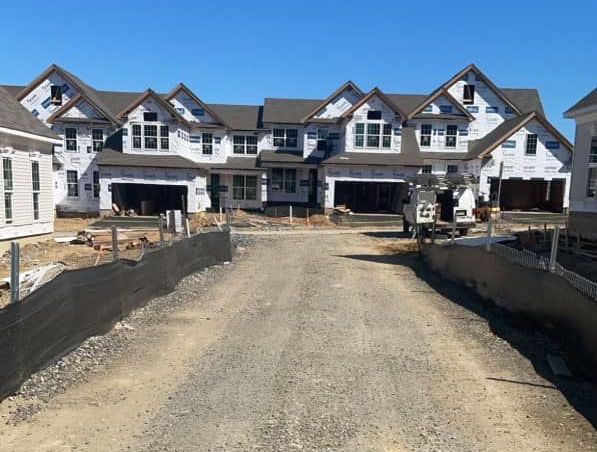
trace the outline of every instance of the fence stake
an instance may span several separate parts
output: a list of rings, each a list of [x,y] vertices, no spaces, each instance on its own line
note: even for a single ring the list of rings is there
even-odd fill
[[[492,214],[490,213],[488,224],[487,232],[486,251],[490,252],[491,251],[491,247],[492,229],[493,227]]]
[[[113,257],[113,261],[117,261],[119,257],[118,246],[118,234],[116,226],[112,226],[111,228],[112,236],[112,245]]]
[[[219,208],[219,220],[221,224],[223,221],[223,210],[221,205]]]
[[[307,226],[310,226],[310,221],[309,208],[306,208],[306,222]]]
[[[189,238],[191,237],[190,227],[190,223],[188,218],[186,218],[185,221],[185,229],[186,237]]]
[[[164,219],[163,214],[160,214],[159,217],[158,221],[159,231],[159,246],[162,247],[164,246]]]
[[[293,222],[293,207],[291,204],[289,207],[289,214],[290,224],[294,223]]]
[[[558,249],[559,243],[559,239],[560,227],[556,225],[553,232],[552,239],[550,259],[549,268],[551,272],[555,272],[557,256]]]
[[[226,209],[226,224],[230,225],[231,221],[231,210],[228,206]]]
[[[19,273],[20,269],[20,246],[18,242],[14,241],[11,244],[11,272],[10,277],[11,299],[11,303],[16,303],[19,301],[20,293],[20,277]]]
[[[455,240],[456,228],[456,223],[454,220],[452,227],[451,244],[454,244]]]

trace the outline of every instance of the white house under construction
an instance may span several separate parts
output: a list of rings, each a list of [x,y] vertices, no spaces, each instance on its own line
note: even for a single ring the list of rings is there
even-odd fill
[[[537,89],[500,88],[474,65],[469,65],[428,94],[406,94],[386,92],[376,87],[366,93],[349,80],[324,99],[265,98],[263,105],[231,105],[206,103],[182,82],[168,93],[100,91],[55,64],[26,86],[4,86],[17,100],[61,137],[62,144],[54,150],[54,194],[57,213],[111,214],[114,205],[146,215],[182,207],[190,213],[223,206],[257,209],[276,204],[304,205],[327,210],[342,203],[356,212],[401,212],[408,182],[421,173],[432,173],[440,177],[458,172],[472,182],[481,201],[488,201],[496,190],[500,166],[503,161],[502,209],[540,209],[561,212],[568,204],[572,144],[546,119]]]

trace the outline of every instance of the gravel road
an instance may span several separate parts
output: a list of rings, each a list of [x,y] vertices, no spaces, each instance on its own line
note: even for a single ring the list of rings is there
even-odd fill
[[[530,346],[539,354],[552,346],[533,332],[510,330],[510,343],[494,334],[495,320],[466,307],[479,301],[468,291],[423,275],[413,258],[387,255],[386,240],[358,234],[312,234],[255,237],[232,263],[185,279],[174,293],[157,300],[127,319],[117,330],[82,347],[85,354],[66,357],[40,382],[40,374],[25,386],[24,392],[0,404],[0,450],[37,451],[93,450],[104,451],[293,451],[597,451],[597,435],[591,423],[577,410],[576,401],[590,407],[597,402],[595,387],[581,381],[564,382],[565,396],[555,378],[546,379],[545,370],[521,351]],[[46,378],[66,381],[49,397]],[[81,372],[77,362],[92,362]]]

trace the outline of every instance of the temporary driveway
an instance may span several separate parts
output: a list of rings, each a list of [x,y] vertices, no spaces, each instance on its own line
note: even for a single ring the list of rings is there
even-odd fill
[[[105,451],[326,451],[596,451],[597,435],[588,420],[595,403],[593,386],[578,380],[555,380],[543,360],[550,346],[536,334],[515,331],[482,307],[474,295],[423,271],[414,257],[391,256],[394,241],[360,234],[313,234],[260,236],[231,264],[215,270],[212,278],[189,279],[177,292],[130,319],[106,344],[119,350],[111,359],[76,376],[76,381],[45,403],[21,397],[0,404],[0,450],[28,451],[100,450]],[[53,382],[47,387],[62,386],[55,378],[68,378],[70,364],[45,377]],[[28,403],[41,405],[38,413],[27,417]]]

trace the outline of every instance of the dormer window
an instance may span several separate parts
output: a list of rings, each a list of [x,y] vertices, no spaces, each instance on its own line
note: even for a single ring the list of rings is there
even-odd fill
[[[53,85],[49,88],[51,88],[51,104],[54,105],[58,106],[62,105],[63,101],[62,94],[62,87],[57,85]]]
[[[381,120],[382,118],[382,112],[379,110],[369,110],[367,114],[367,119],[370,120]]]
[[[158,121],[158,117],[157,112],[145,112],[143,113],[144,121],[147,122],[154,122]]]
[[[475,85],[470,85],[468,84],[464,86],[463,100],[463,104],[474,104],[475,92]]]

